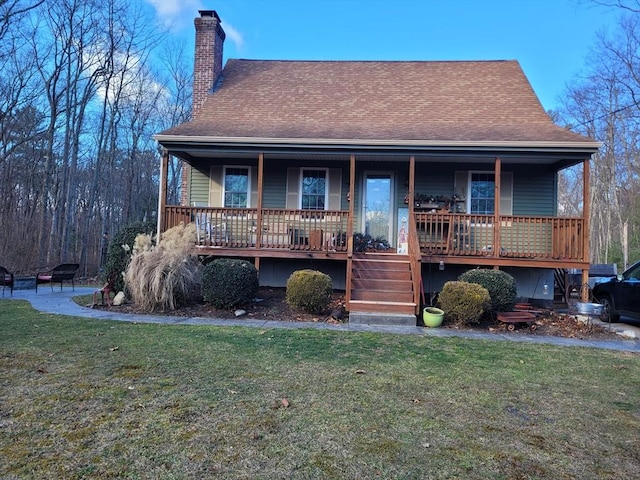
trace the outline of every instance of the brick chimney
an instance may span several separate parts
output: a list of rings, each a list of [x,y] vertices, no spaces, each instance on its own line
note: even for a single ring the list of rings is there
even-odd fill
[[[200,17],[195,18],[195,53],[193,83],[192,112],[192,119],[197,118],[198,114],[207,95],[212,89],[222,70],[223,50],[223,45],[226,35],[220,24],[221,20],[215,10],[199,10]]]

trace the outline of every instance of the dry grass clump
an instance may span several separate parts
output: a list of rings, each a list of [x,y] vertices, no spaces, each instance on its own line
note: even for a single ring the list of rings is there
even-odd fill
[[[197,256],[192,253],[196,238],[195,226],[191,224],[185,225],[181,224],[165,232],[158,243],[154,245],[151,236],[144,234],[138,235],[135,242],[133,255],[126,271],[125,278],[126,285],[135,304],[145,311],[174,310],[181,305],[193,300],[199,295],[201,283],[200,266]]]

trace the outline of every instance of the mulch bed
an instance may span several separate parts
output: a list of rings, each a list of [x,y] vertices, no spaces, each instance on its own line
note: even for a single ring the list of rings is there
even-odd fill
[[[309,314],[287,305],[285,298],[285,289],[261,287],[256,300],[240,306],[236,309],[217,309],[207,304],[195,303],[173,311],[153,312],[155,314],[187,317],[218,318],[226,319],[230,318],[306,322],[316,322],[339,323],[347,321],[348,317],[344,310],[345,302],[343,292],[334,292],[329,308],[320,314]],[[507,324],[494,320],[486,319],[477,324],[461,327],[445,322],[441,328],[483,332],[490,332],[542,336],[546,335],[582,339],[620,339],[619,335],[600,326],[587,324],[575,316],[551,311],[540,311],[536,316],[535,323],[536,327],[533,331],[526,323],[516,324],[513,331],[507,330]],[[146,313],[141,311],[132,303],[109,307],[110,311],[139,314]],[[244,310],[245,314],[236,317],[235,310]],[[107,309],[108,307],[97,306],[96,308]]]

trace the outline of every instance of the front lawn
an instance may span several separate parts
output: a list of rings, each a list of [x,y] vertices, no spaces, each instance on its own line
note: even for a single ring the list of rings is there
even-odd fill
[[[0,300],[0,478],[116,478],[341,479],[399,478],[522,479],[635,479],[640,469],[640,355],[631,353],[519,343],[384,334],[119,323],[42,314],[21,301]]]

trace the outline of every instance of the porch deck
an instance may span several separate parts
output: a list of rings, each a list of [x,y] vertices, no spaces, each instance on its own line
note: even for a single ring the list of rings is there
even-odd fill
[[[585,259],[584,236],[584,218],[520,216],[500,216],[447,213],[414,212],[413,225],[419,247],[413,251],[432,257],[444,257],[456,263],[484,264],[491,259],[492,264],[529,265],[533,262],[542,262],[557,266],[558,260],[567,263],[567,268],[580,268],[589,261]],[[299,257],[301,253],[308,255],[319,253],[325,258],[344,259],[352,254],[349,239],[352,235],[348,211],[334,210],[318,211],[283,209],[227,208],[168,206],[164,210],[162,232],[182,222],[195,224],[197,231],[197,248],[201,254],[216,255]]]

